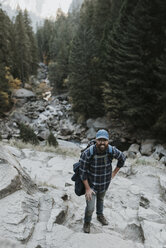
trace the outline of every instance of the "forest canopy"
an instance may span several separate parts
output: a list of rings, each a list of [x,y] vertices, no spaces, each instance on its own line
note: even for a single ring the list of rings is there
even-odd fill
[[[38,53],[36,38],[31,26],[31,21],[27,11],[22,12],[21,10],[18,10],[18,13],[14,21],[11,21],[7,14],[0,8],[0,114],[6,111],[9,111],[12,105],[12,101],[11,94],[13,89],[16,89],[21,86],[24,87],[25,82],[27,82],[30,75],[36,75],[37,69],[38,57],[37,53]]]
[[[98,0],[85,0],[80,11],[65,16],[60,12],[57,19],[54,23],[48,21],[37,31],[38,44],[43,44],[39,54],[45,54],[50,66],[50,80],[56,92],[66,89],[69,93],[76,118],[83,120],[100,116],[105,115],[109,118],[124,120],[126,124],[134,128],[147,129],[157,135],[161,136],[165,135],[166,120],[166,45],[166,20],[165,16],[166,10],[166,2],[163,0],[106,0],[102,1]]]
[[[133,129],[148,130],[157,136],[166,137],[166,65],[166,20],[165,16],[166,10],[166,2],[162,0],[85,0],[79,11],[75,10],[67,15],[58,9],[56,20],[45,20],[44,25],[38,27],[35,38],[31,27],[27,12],[19,12],[13,24],[4,12],[0,9],[0,33],[1,37],[0,64],[0,101],[6,106],[10,105],[10,87],[6,76],[6,67],[10,68],[10,72],[14,78],[18,78],[23,83],[27,81],[29,76],[36,73],[38,60],[43,62],[48,65],[49,71],[49,79],[55,95],[62,92],[67,92],[71,102],[75,117],[78,121],[82,122],[89,118],[95,118],[101,116],[106,116],[110,119],[122,120]]]

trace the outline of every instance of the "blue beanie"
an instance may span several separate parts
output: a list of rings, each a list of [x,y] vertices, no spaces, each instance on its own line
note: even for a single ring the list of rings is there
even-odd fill
[[[109,140],[109,135],[107,131],[103,129],[99,130],[96,134],[96,139],[105,138],[103,139]]]

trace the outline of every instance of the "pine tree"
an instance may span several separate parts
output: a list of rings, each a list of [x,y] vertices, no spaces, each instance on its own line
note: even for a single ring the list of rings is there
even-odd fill
[[[128,98],[131,94],[133,99],[128,100],[128,108],[126,111],[127,116],[131,116],[133,118],[135,118],[137,127],[140,125],[144,127],[151,128],[156,118],[158,110],[157,109],[156,78],[154,72],[155,67],[156,63],[156,58],[160,53],[163,46],[162,45],[161,32],[157,25],[162,26],[161,15],[162,11],[160,8],[160,3],[153,1],[145,0],[147,1],[139,1],[135,8],[133,13],[133,17],[134,21],[130,21],[129,30],[131,34],[135,33],[135,38],[133,43],[139,46],[139,60],[135,61],[131,60],[132,64],[137,66],[135,72],[131,74],[131,80],[128,81],[127,88],[127,94]],[[134,50],[132,54],[134,56]],[[138,66],[136,62],[139,62]],[[130,115],[128,113],[133,113]],[[142,64],[140,67],[141,62]],[[143,24],[146,23],[146,25]]]
[[[107,77],[107,82],[105,85],[104,92],[105,106],[112,116],[124,118],[136,126],[140,126],[149,128],[153,124],[156,111],[156,107],[154,103],[156,102],[157,98],[155,91],[155,78],[153,72],[155,64],[155,60],[158,53],[159,38],[157,29],[155,28],[159,20],[158,11],[158,4],[149,0],[132,2],[127,0],[123,4],[119,17],[113,30],[109,35],[106,44],[106,52],[105,56],[107,65],[106,69]]]
[[[1,8],[0,10],[0,63],[4,63],[4,65],[12,68],[13,64],[13,59],[12,38],[13,34],[12,29],[12,23],[9,18],[6,14]]]
[[[128,19],[131,14],[131,12],[135,3],[128,4],[126,0],[123,5],[118,18],[114,26],[113,31],[111,28],[108,34],[105,43],[104,69],[106,74],[106,81],[103,88],[104,94],[103,92],[104,97],[105,107],[112,117],[116,118],[121,116],[123,111],[125,108],[125,104],[126,96],[125,96],[127,76],[129,69],[127,65],[125,69],[126,61],[130,60],[129,59],[131,53],[132,55],[132,47],[128,45],[126,37],[127,33],[127,28],[129,21]]]
[[[165,1],[160,0],[160,1],[156,3],[157,5],[158,6],[154,6],[154,10],[158,9],[158,16],[157,20],[155,27],[155,31],[158,35],[157,43],[158,43],[156,47],[157,52],[156,52],[158,57],[155,61],[155,66],[156,64],[154,71],[155,84],[156,102],[154,102],[155,107],[156,109],[154,119],[154,124],[153,129],[158,137],[162,138],[166,138],[166,128],[165,130],[166,124],[166,107],[165,109],[166,103],[166,66],[165,68],[166,62],[166,46],[165,42],[166,36],[166,21],[165,17],[166,5]]]
[[[29,38],[27,34],[23,15],[21,10],[18,12],[18,16],[17,14],[14,27],[15,29],[15,64],[15,73],[23,83],[23,87],[24,85],[24,84],[28,79],[30,75],[31,69],[30,63],[28,62],[32,61],[32,56],[30,50],[31,52],[30,42]]]
[[[112,2],[109,0],[99,1],[101,0],[95,0],[94,3],[94,14],[92,22],[93,22],[93,27],[96,39],[98,40],[99,44],[105,39],[105,35],[107,34],[107,25],[110,19],[112,20],[111,16]]]
[[[166,103],[166,67],[165,69],[166,61],[166,45],[162,54],[158,60],[157,61],[157,66],[156,73],[155,73],[157,77],[157,88],[156,92],[157,96],[156,104],[157,110],[156,122],[154,124],[153,129],[159,137],[165,137],[166,135],[166,128],[165,130],[166,124],[166,107],[165,109]],[[166,29],[165,31],[165,38],[166,36]]]
[[[53,87],[55,92],[59,92],[65,89],[66,87],[65,82],[67,78],[69,72],[68,67],[68,62],[70,46],[70,42],[72,38],[72,33],[70,23],[68,22],[68,18],[66,18],[63,12],[59,9],[57,13],[57,16],[56,21],[54,25],[54,33],[51,38],[50,45],[50,57],[53,62],[49,67],[49,77],[51,84]]]
[[[54,30],[54,22],[47,19],[44,22],[44,23],[43,27],[39,27],[37,30],[36,36],[37,40],[38,47],[39,51],[39,56],[41,61],[42,61],[46,64],[48,64],[50,60],[50,41],[52,37]]]
[[[72,98],[73,105],[73,109],[87,118],[90,117],[96,117],[105,114],[103,103],[102,90],[103,92],[103,82],[105,79],[105,71],[103,66],[104,62],[103,56],[104,50],[104,44],[109,28],[108,23],[111,23],[112,18],[111,14],[112,8],[112,1],[108,0],[103,1],[95,0],[96,1],[89,0],[85,0],[82,6],[80,14],[80,19],[78,28],[73,44],[70,59],[70,67],[71,71],[69,79],[70,85],[70,94]],[[93,108],[93,113],[91,111]]]
[[[30,44],[30,49],[31,57],[30,55],[31,61],[29,61],[30,67],[30,74],[36,75],[37,71],[38,63],[37,46],[37,43],[36,38],[32,29],[31,22],[30,18],[29,18],[27,10],[25,10],[24,13],[24,21],[26,32],[26,33],[28,36]]]
[[[38,50],[38,53],[39,61],[43,61],[43,49],[42,51],[43,47],[43,31],[42,27],[37,27],[37,31],[35,36],[36,38]]]
[[[72,99],[73,106],[73,110],[85,118],[100,116],[103,112],[102,103],[101,92],[101,86],[98,80],[97,75],[99,64],[98,55],[97,57],[96,41],[90,20],[93,19],[93,5],[91,1],[85,1],[81,11],[80,18],[80,23],[76,34],[73,40],[71,52],[70,57],[70,72],[69,77],[70,91],[70,95]]]
[[[112,24],[113,25],[116,21],[119,16],[119,13],[122,5],[124,1],[125,0],[112,0],[111,3],[111,14],[110,14],[111,16],[111,20],[109,20]]]
[[[10,91],[9,86],[8,80],[6,78],[6,68],[8,67],[12,68],[13,64],[13,52],[11,48],[12,47],[11,43],[12,31],[12,24],[9,18],[6,14],[1,8],[0,11],[0,114],[1,116],[3,112],[8,111],[11,105]]]
[[[5,77],[5,68],[4,64],[0,63],[0,116],[3,115],[4,112],[9,110],[11,102],[10,100],[9,89],[9,85],[7,79]]]

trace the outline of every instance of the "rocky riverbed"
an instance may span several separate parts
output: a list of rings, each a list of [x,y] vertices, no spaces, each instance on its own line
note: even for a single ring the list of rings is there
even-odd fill
[[[0,147],[0,207],[0,247],[53,248],[75,248],[82,247],[126,248],[166,248],[166,168],[165,164],[166,160],[166,149],[161,145],[156,146],[145,143],[140,146],[134,143],[125,153],[127,156],[126,164],[112,181],[105,199],[105,215],[110,225],[102,227],[94,214],[92,219],[91,234],[84,234],[82,230],[85,204],[84,196],[79,197],[75,195],[73,183],[71,177],[73,173],[72,168],[73,163],[79,158],[80,151],[80,147],[72,143],[59,140],[59,147],[52,152],[48,152],[41,151],[37,148],[17,148],[7,143],[1,142]],[[113,161],[113,166],[116,166],[116,161]]]
[[[31,127],[35,132],[37,136],[40,141],[46,141],[51,131],[57,138],[64,140],[79,142],[87,142],[95,137],[96,131],[101,128],[106,128],[110,131],[112,140],[121,139],[125,144],[126,140],[125,137],[130,138],[129,134],[125,132],[123,127],[116,126],[109,122],[106,117],[94,119],[89,119],[85,122],[81,124],[77,123],[75,119],[72,111],[70,101],[69,103],[68,98],[66,94],[58,96],[52,96],[50,100],[47,101],[43,99],[32,101],[28,101],[20,106],[14,109],[9,116],[0,120],[0,131],[2,139],[19,138],[19,123],[23,123]]]
[[[45,142],[51,131],[57,139],[85,143],[94,138],[97,130],[101,128],[105,128],[109,131],[111,144],[115,145],[122,150],[126,150],[133,143],[141,144],[147,138],[153,138],[151,135],[146,133],[142,129],[140,134],[139,130],[131,131],[129,126],[122,122],[124,120],[112,120],[107,116],[94,119],[89,119],[80,123],[74,119],[74,114],[72,111],[72,107],[67,94],[56,95],[52,95],[51,88],[48,78],[48,70],[47,66],[40,62],[37,77],[32,76],[29,83],[26,88],[15,90],[12,94],[13,100],[15,104],[11,112],[6,114],[6,117],[0,119],[0,138],[5,141],[13,138],[18,139],[20,138],[19,124],[23,123],[32,128],[40,141]],[[45,85],[42,93],[41,88]]]

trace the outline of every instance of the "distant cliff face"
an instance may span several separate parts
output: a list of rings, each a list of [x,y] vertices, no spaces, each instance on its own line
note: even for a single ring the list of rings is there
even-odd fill
[[[17,10],[19,8],[23,10],[26,9],[29,13],[30,17],[32,21],[32,26],[34,27],[34,31],[35,30],[37,22],[40,26],[43,22],[44,18],[50,18],[55,19],[56,17],[57,9],[60,8],[66,13],[67,13],[72,0],[53,0],[55,1],[49,0],[4,0],[0,0],[0,4],[3,10],[5,10],[11,19],[14,16],[16,16]],[[80,2],[77,0],[76,0],[76,1]]]
[[[66,14],[72,1],[73,0],[53,0],[55,1],[49,0],[8,0],[0,0],[0,5],[1,3],[3,7],[5,7],[9,6],[12,10],[16,10],[18,6],[22,9],[26,9],[31,12],[37,16],[42,17],[40,18],[56,17],[56,13],[58,8],[61,8]]]
[[[22,9],[24,12],[24,9],[27,9],[32,23],[33,30],[36,31],[36,26],[38,25],[42,25],[44,21],[44,19],[41,14],[42,2],[43,4],[45,0],[38,0],[34,1],[30,0],[25,1],[21,0],[0,0],[1,7],[7,14],[11,19],[17,15],[17,12],[18,8]]]
[[[26,0],[28,1],[20,0],[0,0],[0,4],[1,3],[3,8],[9,9],[13,11],[16,11],[18,7],[22,9],[22,10],[26,9],[29,11],[27,12],[31,12],[33,13],[37,15],[35,16],[42,16],[42,7],[45,2],[45,0]]]
[[[69,12],[78,11],[80,10],[81,6],[84,1],[85,0],[72,0],[72,2],[69,8]]]

